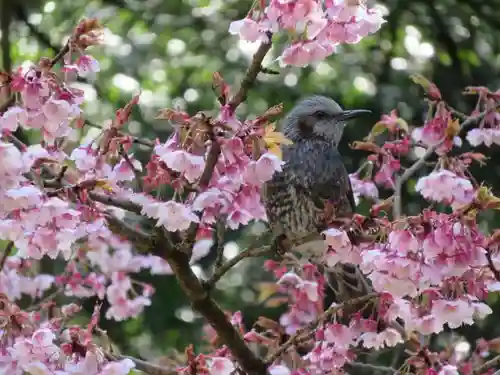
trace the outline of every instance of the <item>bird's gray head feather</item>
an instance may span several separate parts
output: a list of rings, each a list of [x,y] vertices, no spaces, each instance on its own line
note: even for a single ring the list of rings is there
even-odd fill
[[[344,129],[346,125],[346,121],[361,114],[371,112],[366,110],[344,110],[333,99],[323,96],[311,96],[301,100],[288,114],[284,120],[283,125],[283,131],[286,137],[295,142],[304,139],[314,138],[327,140],[336,145],[340,142]]]

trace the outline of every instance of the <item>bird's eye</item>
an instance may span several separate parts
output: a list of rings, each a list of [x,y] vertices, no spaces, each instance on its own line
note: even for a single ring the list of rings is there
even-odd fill
[[[318,118],[323,118],[327,117],[327,116],[326,112],[322,111],[316,111],[315,113],[315,117]]]

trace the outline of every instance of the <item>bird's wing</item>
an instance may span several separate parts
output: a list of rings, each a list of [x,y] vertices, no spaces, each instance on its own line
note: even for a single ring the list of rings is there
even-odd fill
[[[348,173],[342,160],[340,153],[335,149],[330,147],[327,151],[322,153],[323,159],[317,161],[315,177],[307,176],[308,171],[300,168],[292,162],[287,165],[288,170],[288,174],[292,179],[288,182],[293,184],[296,188],[301,190],[301,193],[309,196],[319,211],[333,210],[330,214],[330,218],[335,217],[343,217],[350,216],[355,210],[355,202],[352,188]],[[318,222],[318,229],[322,231],[326,228],[327,222]],[[300,158],[293,158],[295,164],[300,162]]]

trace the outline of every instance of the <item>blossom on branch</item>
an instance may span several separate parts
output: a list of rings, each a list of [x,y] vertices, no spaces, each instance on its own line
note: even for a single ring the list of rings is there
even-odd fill
[[[271,0],[258,2],[250,11],[246,18],[232,22],[229,28],[230,33],[250,42],[261,41],[270,44],[270,35],[284,31],[294,36],[291,44],[285,48],[278,59],[283,66],[289,65],[304,66],[323,60],[335,52],[337,46],[343,44],[355,44],[368,35],[377,32],[385,21],[379,11],[374,8],[368,8],[360,1],[332,0]]]

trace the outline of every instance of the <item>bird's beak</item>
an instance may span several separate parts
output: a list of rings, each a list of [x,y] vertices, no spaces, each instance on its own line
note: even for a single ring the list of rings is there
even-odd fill
[[[340,119],[344,120],[348,120],[359,116],[365,114],[370,114],[371,112],[370,110],[360,109],[355,109],[353,110],[346,110],[342,112],[339,116]]]

